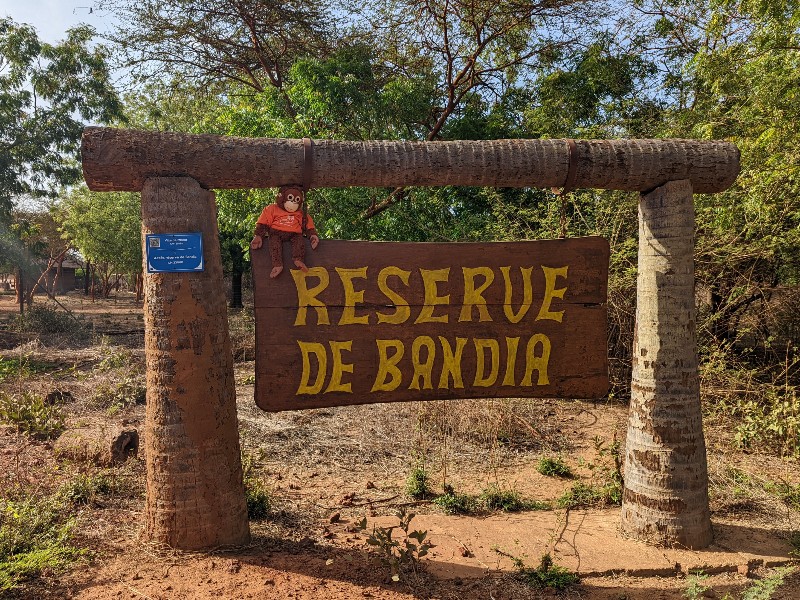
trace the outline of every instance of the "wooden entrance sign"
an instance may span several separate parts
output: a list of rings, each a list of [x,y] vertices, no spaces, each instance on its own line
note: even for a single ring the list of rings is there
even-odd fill
[[[256,402],[263,410],[274,411],[381,402],[459,398],[518,397],[598,398],[607,392],[606,304],[609,246],[602,237],[557,240],[481,243],[402,243],[323,240],[316,252],[307,251],[309,270],[306,274],[292,266],[288,247],[284,249],[285,270],[277,279],[270,279],[271,261],[264,247],[252,253],[256,331]]]

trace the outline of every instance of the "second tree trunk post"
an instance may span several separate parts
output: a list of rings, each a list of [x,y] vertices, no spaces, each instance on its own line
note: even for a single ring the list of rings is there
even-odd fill
[[[248,517],[243,486],[232,355],[229,337],[214,195],[189,177],[148,178],[142,190],[143,243],[147,233],[202,233],[205,269],[202,273],[145,273],[145,345],[147,368],[147,403],[144,441],[147,474],[146,533],[150,540],[183,550],[209,549],[217,546],[246,544],[250,540]]]
[[[684,180],[670,182],[641,197],[639,207],[639,238],[636,321],[633,354],[632,392],[625,455],[625,486],[622,511],[622,533],[640,540],[661,545],[701,548],[711,544],[712,533],[708,500],[707,465],[700,404],[695,318],[693,250],[694,246],[694,209],[691,182]]]

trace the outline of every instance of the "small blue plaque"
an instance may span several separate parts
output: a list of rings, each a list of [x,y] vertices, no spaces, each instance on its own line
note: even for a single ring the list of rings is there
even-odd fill
[[[173,234],[146,234],[147,273],[179,272],[200,272],[204,270],[202,238],[202,233],[177,233]]]

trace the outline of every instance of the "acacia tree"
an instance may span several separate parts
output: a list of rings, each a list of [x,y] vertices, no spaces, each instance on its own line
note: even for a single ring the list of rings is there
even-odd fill
[[[117,20],[116,31],[109,37],[120,49],[122,62],[146,79],[154,73],[169,78],[176,75],[189,78],[204,86],[220,82],[242,85],[252,91],[261,92],[268,88],[283,90],[288,70],[298,56],[324,54],[329,43],[331,25],[323,15],[319,4],[302,0],[288,0],[280,2],[266,2],[260,0],[149,0],[132,2],[128,0],[104,0],[98,8],[112,12]]]

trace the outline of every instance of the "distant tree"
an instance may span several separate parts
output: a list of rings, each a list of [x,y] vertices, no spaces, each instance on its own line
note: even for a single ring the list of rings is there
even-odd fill
[[[77,187],[60,204],[62,230],[65,236],[92,265],[101,283],[101,294],[106,298],[124,275],[139,275],[142,269],[141,226],[141,203],[139,194],[118,192],[108,193],[91,192],[86,187]]]
[[[55,45],[41,42],[32,27],[4,18],[0,20],[0,256],[0,260],[15,271],[17,281],[27,270],[32,277],[32,265],[36,255],[28,243],[37,227],[25,220],[13,223],[12,208],[23,197],[55,196],[59,187],[77,182],[81,176],[79,161],[79,143],[84,121],[107,122],[121,118],[122,106],[111,84],[107,63],[108,53],[104,47],[89,44],[94,33],[90,27],[80,27],[69,30],[65,40]]]
[[[94,31],[86,26],[70,29],[64,42],[53,45],[40,41],[33,27],[14,23],[10,18],[0,19],[0,221],[7,224],[13,201],[22,196],[54,195],[59,187],[79,181],[81,174],[79,162],[79,141],[85,121],[106,122],[121,118],[122,107],[112,86],[106,62],[108,55],[104,47],[90,44]]]

